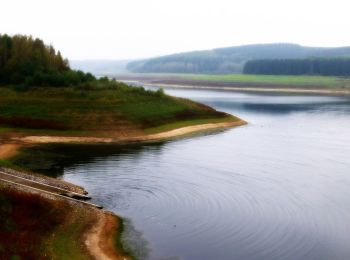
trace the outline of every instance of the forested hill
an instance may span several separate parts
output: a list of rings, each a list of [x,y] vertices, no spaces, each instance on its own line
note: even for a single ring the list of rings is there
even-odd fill
[[[317,47],[306,47],[294,44],[260,44],[256,45],[249,45],[201,51],[183,53],[154,58],[150,59],[131,62],[128,64],[127,69],[132,72],[151,73],[208,73],[213,74],[236,73],[242,73],[245,63],[250,60],[265,59],[303,59],[313,57],[321,58],[338,57],[350,57],[350,47],[325,48]]]
[[[11,36],[5,34],[3,35],[0,34],[0,85],[7,85],[40,86],[66,86],[77,85],[81,83],[95,80],[91,73],[86,74],[80,71],[71,70],[67,60],[63,58],[60,52],[55,50],[52,45],[46,45],[42,40],[33,38],[30,36],[19,35]]]
[[[350,76],[350,58],[310,58],[308,59],[284,59],[262,60],[253,60],[247,62],[244,68],[244,74],[251,74],[274,75],[311,75],[334,76]]]

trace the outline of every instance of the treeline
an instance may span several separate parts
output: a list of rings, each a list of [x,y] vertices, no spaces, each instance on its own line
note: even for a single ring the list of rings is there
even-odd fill
[[[254,74],[277,75],[313,75],[336,76],[350,76],[350,58],[311,58],[309,59],[295,59],[257,60],[252,60],[247,62],[244,67],[244,74]]]
[[[164,57],[152,59],[142,62],[137,61],[131,62],[126,66],[129,71],[135,72],[150,73],[148,72],[159,73],[210,73],[214,72],[221,73],[229,72],[236,69],[238,65],[233,63],[227,62],[221,57],[213,55],[204,56],[193,53],[194,54],[181,55],[181,54],[168,57]]]
[[[96,80],[92,74],[71,70],[67,59],[62,58],[61,53],[53,48],[53,46],[45,45],[43,41],[39,39],[21,35],[10,36],[5,34],[3,35],[0,34],[0,84],[11,85],[36,86],[72,86]]]

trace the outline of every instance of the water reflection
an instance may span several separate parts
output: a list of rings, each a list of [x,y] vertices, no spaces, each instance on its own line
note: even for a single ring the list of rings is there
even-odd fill
[[[110,144],[96,144],[92,145],[86,144],[81,145],[77,144],[46,144],[27,147],[23,148],[21,154],[15,158],[14,163],[24,168],[49,176],[58,178],[62,177],[66,168],[75,166],[76,165],[88,165],[93,163],[102,159],[108,160],[110,157],[115,158],[119,156],[126,157],[130,155],[137,160],[137,158],[141,157],[143,152],[151,151],[157,153],[161,153],[163,142],[153,142],[155,143],[141,144],[120,145]]]

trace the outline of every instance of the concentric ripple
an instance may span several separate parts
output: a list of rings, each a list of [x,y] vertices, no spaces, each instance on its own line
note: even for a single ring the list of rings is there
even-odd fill
[[[136,229],[142,232],[144,238],[149,241],[150,259],[167,259],[171,257],[188,259],[350,259],[350,185],[350,102],[347,98],[304,96],[265,96],[208,91],[172,90],[172,94],[194,98],[217,108],[237,115],[249,121],[250,125],[215,134],[209,134],[156,145],[146,145],[128,148],[105,157],[96,157],[89,162],[77,163],[65,168],[63,179],[85,186],[96,202],[131,220]]]

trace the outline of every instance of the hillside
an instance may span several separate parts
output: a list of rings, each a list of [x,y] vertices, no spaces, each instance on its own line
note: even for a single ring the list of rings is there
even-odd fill
[[[256,45],[248,45],[216,49],[175,54],[166,56],[131,62],[127,65],[127,69],[131,72],[138,73],[193,73],[214,74],[237,73],[242,73],[245,63],[250,60],[263,59],[294,59],[314,57],[350,57],[350,47],[327,48],[315,47],[306,47],[294,44],[258,44]]]
[[[5,35],[0,35],[0,133],[26,132],[33,129],[42,133],[48,134],[53,132],[60,135],[113,136],[130,135],[138,133],[142,135],[144,131],[154,128],[165,129],[177,128],[182,126],[195,125],[214,120],[225,121],[237,121],[238,119],[201,104],[184,99],[177,98],[166,95],[161,89],[157,91],[146,90],[141,87],[132,87],[120,82],[106,78],[97,79],[91,74],[71,69],[66,59],[51,46],[46,45],[42,40],[20,35],[11,36]],[[163,127],[170,124],[174,127]]]
[[[99,210],[99,206],[80,201],[86,192],[77,195],[74,190],[61,188],[72,186],[64,181],[56,181],[39,177],[35,174],[22,172],[13,174],[14,171],[4,167],[19,168],[18,157],[24,146],[42,143],[117,143],[149,141],[157,141],[185,134],[211,129],[219,129],[246,124],[243,120],[190,100],[168,96],[161,89],[154,91],[139,87],[134,87],[105,77],[97,79],[91,74],[71,69],[66,59],[51,46],[45,45],[42,40],[20,35],[12,36],[0,35],[0,199],[0,259],[131,259],[125,252],[121,241],[122,221],[111,213]],[[40,154],[32,155],[34,165],[39,165],[42,159]]]
[[[11,88],[0,88],[0,130],[3,134],[7,132],[26,132],[30,130],[45,134],[84,136],[118,136],[146,130],[152,128],[174,123],[196,124],[195,120],[200,120],[196,123],[204,123],[208,120],[216,119],[229,120],[235,118],[206,106],[184,99],[177,98],[166,95],[161,91],[156,92],[139,88],[133,88],[121,83],[117,83],[109,88],[104,87],[88,88],[36,88],[25,91],[17,91]]]
[[[275,75],[311,75],[334,76],[341,76],[346,77],[350,76],[350,58],[310,58],[308,59],[284,59],[262,60],[252,60],[247,62],[244,67],[244,74],[250,74]]]

